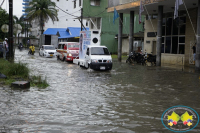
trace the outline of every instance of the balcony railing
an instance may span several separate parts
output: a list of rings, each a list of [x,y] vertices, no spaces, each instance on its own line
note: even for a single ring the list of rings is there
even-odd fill
[[[29,3],[22,3],[22,5],[29,5]]]

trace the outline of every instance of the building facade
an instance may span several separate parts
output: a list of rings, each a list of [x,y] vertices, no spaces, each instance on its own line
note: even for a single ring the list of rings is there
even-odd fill
[[[196,63],[196,67],[200,67],[199,56],[198,50],[200,43],[198,37],[198,27],[199,22],[197,17],[199,13],[198,9],[200,8],[199,5],[200,1],[198,0],[195,1],[185,0],[183,4],[179,5],[178,16],[174,18],[175,6],[175,0],[142,0],[142,4],[145,10],[142,13],[142,15],[146,15],[144,30],[144,48],[148,53],[152,53],[157,55],[157,65],[166,64],[173,64],[184,65],[189,66],[190,64],[194,64],[193,59],[193,52],[192,48],[196,42],[197,44]],[[140,0],[116,0],[118,1],[117,5],[112,4],[111,1],[107,12],[113,12],[115,7],[119,13],[130,13],[130,11],[134,11],[139,14]]]
[[[107,9],[109,5],[108,0],[84,0],[83,5],[83,17],[86,21],[87,19],[87,24],[92,32],[92,38],[96,37],[100,37],[97,39],[99,39],[100,45],[104,45],[107,46],[110,52],[117,53],[118,49],[118,38],[119,22],[121,21],[118,17],[115,21],[115,23],[113,23],[113,16],[114,16],[113,12],[108,14]],[[130,20],[130,16],[128,15],[124,15],[123,18],[123,47],[122,49],[123,53],[127,53],[128,51],[127,49],[129,44],[126,42],[130,40],[127,40],[128,36],[129,38],[130,27],[130,23],[129,25]],[[143,25],[136,24],[134,28],[134,32],[137,33],[140,31],[143,32]],[[118,4],[117,1],[118,0],[112,0],[112,3]],[[98,31],[98,35],[97,33]]]
[[[58,21],[56,21],[53,23],[50,19],[44,26],[44,30],[47,30],[49,28],[59,28],[76,27],[81,27],[81,23],[80,23],[79,19],[77,19],[80,15],[81,17],[82,0],[51,0],[51,1],[56,3],[56,8],[58,12]],[[86,22],[84,19],[83,23],[86,24]]]

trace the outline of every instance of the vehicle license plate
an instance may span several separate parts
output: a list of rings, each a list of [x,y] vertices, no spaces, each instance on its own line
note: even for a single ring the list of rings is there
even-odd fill
[[[105,70],[105,66],[100,66],[100,70]]]
[[[50,56],[53,56],[53,54],[50,54]]]

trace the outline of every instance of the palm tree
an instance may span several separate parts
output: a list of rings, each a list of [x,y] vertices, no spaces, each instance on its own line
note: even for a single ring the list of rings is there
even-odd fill
[[[28,4],[30,4],[30,7],[25,10],[28,14],[27,17],[29,21],[36,20],[38,20],[40,23],[41,34],[43,34],[44,30],[43,29],[44,22],[47,22],[49,19],[50,18],[53,22],[57,20],[58,20],[57,14],[57,10],[55,8],[56,4],[50,0],[34,0]]]
[[[20,24],[22,26],[22,30],[21,33],[24,33],[25,29],[24,19],[23,14],[19,19],[18,17],[14,15],[13,17],[14,23],[15,24]]]

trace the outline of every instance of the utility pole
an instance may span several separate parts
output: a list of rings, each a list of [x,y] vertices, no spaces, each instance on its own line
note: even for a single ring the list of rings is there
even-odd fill
[[[83,8],[81,8],[81,32],[83,29]]]
[[[13,0],[9,0],[9,58],[12,60],[14,60],[14,52],[13,49],[14,51],[13,46]]]

